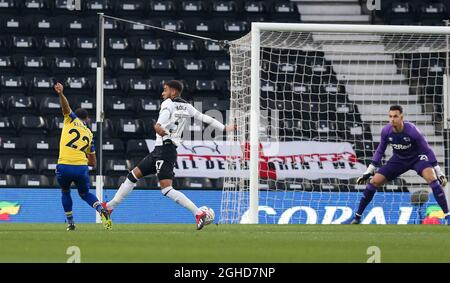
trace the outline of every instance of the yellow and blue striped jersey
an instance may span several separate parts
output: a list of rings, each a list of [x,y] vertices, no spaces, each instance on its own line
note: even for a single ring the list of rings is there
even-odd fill
[[[71,114],[64,115],[64,123],[61,134],[58,164],[75,165],[86,165],[89,164],[85,153],[95,153],[95,148],[93,142],[93,135],[89,128],[76,116],[74,112],[69,113]]]

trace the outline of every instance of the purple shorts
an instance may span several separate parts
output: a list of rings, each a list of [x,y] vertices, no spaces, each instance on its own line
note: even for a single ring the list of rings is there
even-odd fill
[[[429,167],[433,167],[429,161],[426,155],[419,155],[412,157],[408,159],[400,159],[397,155],[393,155],[387,162],[387,163],[380,168],[377,173],[381,174],[386,177],[387,180],[391,181],[395,179],[399,176],[411,169],[415,170],[421,177],[421,174],[424,169]]]

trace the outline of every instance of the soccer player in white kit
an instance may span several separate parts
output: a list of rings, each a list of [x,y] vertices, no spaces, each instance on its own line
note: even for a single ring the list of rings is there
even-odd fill
[[[183,90],[183,85],[180,81],[174,80],[164,83],[164,89],[162,93],[163,102],[161,106],[158,119],[154,127],[156,132],[156,141],[154,150],[148,155],[140,161],[138,165],[129,173],[112,200],[107,203],[103,203],[104,207],[111,211],[116,208],[133,189],[139,179],[151,174],[155,174],[158,176],[161,192],[166,196],[172,199],[177,203],[190,210],[196,216],[196,225],[198,231],[205,225],[206,213],[198,208],[194,203],[181,192],[174,189],[172,186],[174,175],[173,169],[176,162],[177,156],[176,148],[181,142],[181,136],[188,119],[192,117],[208,124],[221,131],[232,132],[237,126],[232,124],[225,126],[220,122],[213,118],[200,112],[187,102],[180,97]]]

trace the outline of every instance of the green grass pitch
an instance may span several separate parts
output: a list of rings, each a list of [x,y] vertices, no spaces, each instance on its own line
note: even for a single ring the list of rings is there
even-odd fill
[[[157,262],[174,263],[197,262],[226,263],[262,263],[266,262],[283,263],[324,262],[367,262],[370,256],[366,253],[370,246],[379,246],[381,262],[450,262],[450,227],[441,225],[434,226],[422,225],[218,225],[212,224],[199,231],[195,231],[195,225],[175,224],[166,225],[160,224],[115,224],[112,231],[107,231],[99,224],[77,224],[77,231],[65,231],[65,224],[37,224],[1,223],[0,228],[0,262],[66,262],[70,255],[66,254],[69,246],[79,246],[81,262]]]

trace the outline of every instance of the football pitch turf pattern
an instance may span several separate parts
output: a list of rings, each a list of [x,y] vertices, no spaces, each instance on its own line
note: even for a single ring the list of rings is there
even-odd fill
[[[209,225],[200,231],[195,230],[195,224],[114,224],[112,231],[104,230],[101,224],[77,224],[77,231],[65,231],[65,224],[43,224],[4,223],[0,225],[0,262],[66,262],[71,255],[66,253],[69,247],[76,246],[80,249],[80,262],[153,262],[176,263],[199,262],[222,263],[263,263],[336,262],[354,262],[365,263],[373,253],[368,254],[368,247],[373,246],[380,248],[380,262],[450,262],[450,227],[442,225],[267,225]]]

